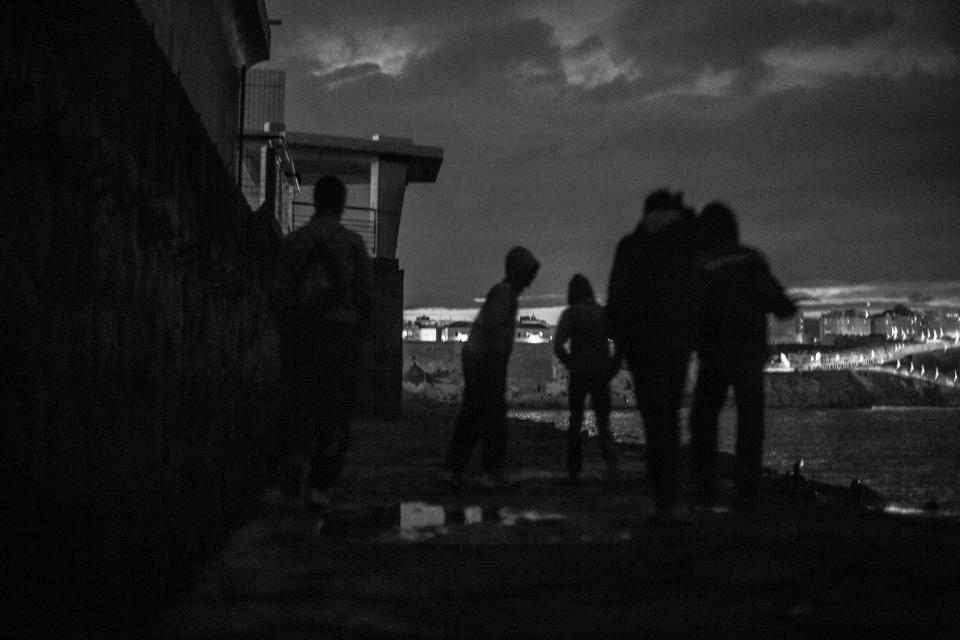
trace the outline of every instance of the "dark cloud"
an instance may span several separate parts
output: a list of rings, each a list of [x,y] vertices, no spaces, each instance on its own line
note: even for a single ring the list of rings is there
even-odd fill
[[[402,79],[421,91],[433,91],[446,93],[479,87],[489,91],[491,84],[504,84],[511,81],[524,83],[559,82],[562,78],[560,71],[560,47],[553,39],[553,29],[542,21],[534,18],[495,27],[470,27],[451,34],[429,53],[412,61],[402,75]]]
[[[422,34],[460,29],[466,26],[480,27],[516,19],[518,8],[535,3],[513,0],[405,0],[401,2],[378,0],[280,0],[269,0],[268,5],[269,15],[283,20],[283,25],[276,32],[284,44],[297,42],[303,36],[321,32],[345,32],[369,29],[395,29],[410,28]]]
[[[730,2],[726,0],[649,1],[633,2],[618,15],[613,34],[618,54],[632,59],[642,70],[646,82],[655,87],[695,77],[706,68],[757,70],[759,54],[773,47],[784,45],[847,45],[855,39],[891,28],[898,18],[892,10],[851,9],[842,5],[816,2],[800,3],[788,0],[758,2]]]
[[[360,137],[380,133],[413,137],[416,142],[444,147],[445,158],[437,184],[408,187],[399,249],[408,305],[467,305],[502,276],[502,257],[513,243],[527,244],[544,264],[530,295],[562,293],[572,272],[583,271],[600,291],[605,290],[613,247],[636,223],[645,192],[664,185],[682,189],[695,206],[720,197],[740,212],[745,240],[762,248],[786,284],[827,279],[857,281],[949,279],[960,236],[955,219],[960,203],[960,81],[956,39],[947,34],[958,13],[946,2],[644,2],[615,13],[595,30],[561,38],[573,28],[536,14],[537,3],[446,1],[407,3],[270,1],[271,15],[285,20],[275,34],[276,67],[288,69],[288,128]]]

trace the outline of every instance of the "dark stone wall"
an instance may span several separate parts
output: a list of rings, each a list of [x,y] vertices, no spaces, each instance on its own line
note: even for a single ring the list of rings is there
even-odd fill
[[[238,520],[273,466],[273,400],[276,396],[276,338],[258,287],[258,254],[246,229],[250,212],[133,1],[74,2],[4,2],[0,14],[0,284],[0,488],[4,581],[9,587],[4,628],[20,623],[36,631],[67,631],[72,636],[108,637],[137,629],[190,578],[203,559]]]

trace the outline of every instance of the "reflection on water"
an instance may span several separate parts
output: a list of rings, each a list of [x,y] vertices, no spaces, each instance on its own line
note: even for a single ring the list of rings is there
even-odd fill
[[[872,409],[767,409],[764,465],[782,473],[788,473],[796,459],[804,459],[804,475],[810,479],[845,486],[856,478],[886,497],[909,508],[921,507],[930,500],[936,500],[941,514],[960,514],[960,407],[934,408],[877,407]],[[611,415],[611,428],[618,440],[641,443],[645,440],[637,412],[621,411]],[[569,412],[552,410],[538,411],[511,411],[511,416],[541,422],[553,422],[562,430],[569,425]],[[734,451],[736,411],[728,407],[721,416],[720,447],[726,451]],[[592,412],[587,411],[586,428],[593,434],[596,430]],[[687,410],[681,416],[683,439],[687,439]]]

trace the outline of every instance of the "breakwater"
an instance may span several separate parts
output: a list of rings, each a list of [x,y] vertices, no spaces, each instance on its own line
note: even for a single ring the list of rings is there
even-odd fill
[[[849,369],[833,371],[772,372],[765,375],[767,406],[792,407],[866,407],[878,405],[903,406],[960,406],[960,388],[938,385],[921,379],[892,375],[886,371]],[[404,342],[403,351],[403,393],[409,398],[444,404],[454,404],[460,401],[463,385],[463,378],[460,360],[461,344]],[[511,358],[508,376],[508,402],[512,407],[535,408],[565,408],[567,404],[567,376],[565,368],[555,360],[550,344],[516,344]],[[623,370],[611,381],[611,397],[615,408],[628,408],[634,406],[632,381],[627,371]],[[696,376],[697,362],[693,357],[687,383],[688,402]],[[940,355],[924,357],[943,359]]]

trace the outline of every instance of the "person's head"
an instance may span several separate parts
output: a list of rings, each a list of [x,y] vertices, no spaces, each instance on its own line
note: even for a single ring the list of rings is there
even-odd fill
[[[683,192],[672,192],[665,188],[662,188],[650,193],[647,197],[644,204],[644,215],[665,211],[670,211],[681,212],[686,208],[683,199]]]
[[[656,231],[672,223],[689,217],[690,209],[684,204],[682,192],[672,192],[665,188],[651,192],[647,197],[644,204],[643,217],[641,223],[648,231]]]
[[[526,248],[518,246],[511,249],[507,254],[505,263],[506,280],[519,291],[527,288],[533,281],[537,274],[540,264]]]
[[[325,215],[332,216],[338,219],[341,217],[346,201],[346,189],[342,181],[338,178],[334,176],[323,176],[318,179],[314,187],[314,204],[317,215]]]
[[[734,212],[725,204],[717,200],[706,205],[699,216],[698,223],[701,241],[705,249],[731,247],[736,246],[739,242],[739,235],[738,224]]]
[[[591,302],[595,300],[593,289],[589,281],[584,275],[577,273],[571,279],[569,283],[567,300],[568,304],[572,305],[583,302]]]

